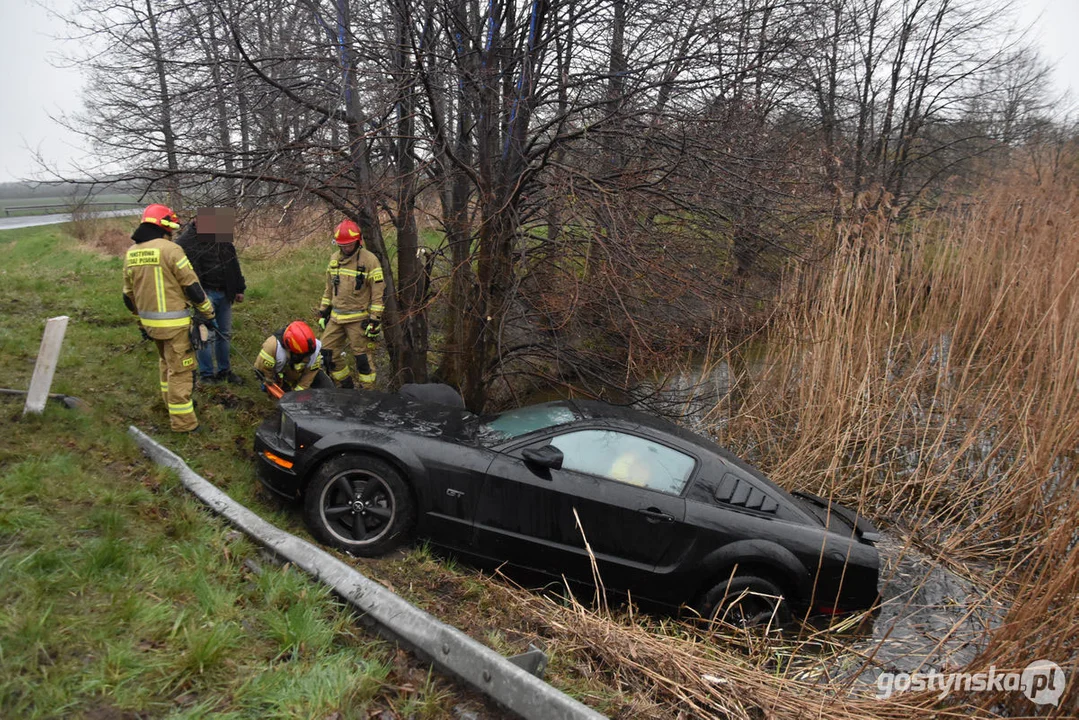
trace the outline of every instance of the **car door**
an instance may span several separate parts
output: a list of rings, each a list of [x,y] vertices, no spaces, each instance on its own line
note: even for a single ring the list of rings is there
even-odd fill
[[[604,583],[611,587],[628,588],[647,586],[656,570],[693,539],[685,523],[685,500],[680,496],[696,464],[694,456],[631,432],[604,428],[580,428],[562,431],[515,449],[496,458],[489,469],[476,513],[477,545],[481,552],[522,565],[585,581],[592,579],[591,561],[585,546],[585,538],[595,557]],[[562,452],[563,464],[561,469],[540,468],[523,460],[522,451],[550,445]]]
[[[469,551],[475,535],[473,521],[476,508],[480,498],[486,471],[497,454],[485,448],[441,441],[437,439],[424,439],[415,441],[414,450],[422,457],[427,480],[415,487],[419,508],[419,519],[417,534],[439,545],[455,549]]]

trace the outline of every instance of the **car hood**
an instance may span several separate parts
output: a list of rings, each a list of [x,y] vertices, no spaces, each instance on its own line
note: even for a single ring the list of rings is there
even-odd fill
[[[471,444],[475,442],[478,423],[478,417],[464,409],[429,403],[422,403],[393,394],[370,391],[342,390],[305,390],[286,394],[279,402],[280,409],[305,431],[321,436],[357,427],[403,432]]]

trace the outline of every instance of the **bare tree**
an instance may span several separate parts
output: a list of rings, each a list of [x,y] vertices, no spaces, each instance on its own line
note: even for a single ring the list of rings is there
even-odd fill
[[[173,192],[253,206],[317,200],[334,213],[354,218],[386,269],[386,335],[394,382],[427,378],[431,256],[421,247],[418,217],[425,193],[439,199],[435,215],[446,240],[436,253],[447,279],[433,281],[444,311],[439,377],[461,387],[470,406],[480,410],[524,375],[590,386],[627,385],[671,356],[751,321],[741,310],[765,300],[770,281],[792,260],[809,258],[814,227],[837,220],[865,201],[910,203],[925,197],[990,149],[1022,141],[1038,130],[1042,73],[1000,27],[998,11],[969,0],[840,0],[808,5],[769,0],[676,3],[672,0],[301,0],[224,0],[206,5],[182,0],[86,0],[72,26],[86,35],[94,90],[79,121],[110,162]],[[385,216],[393,223],[393,238],[382,236]]]

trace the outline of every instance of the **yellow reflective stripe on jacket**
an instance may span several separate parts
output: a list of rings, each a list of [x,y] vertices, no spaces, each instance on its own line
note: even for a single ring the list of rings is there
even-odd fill
[[[276,358],[264,350],[260,350],[259,354],[259,358],[263,360],[267,368],[274,368],[276,365]]]
[[[378,267],[371,271],[368,276],[372,282],[381,282],[384,280],[384,276],[382,268]]]
[[[368,310],[372,313],[380,313],[384,311],[384,306],[380,304],[372,304]]]
[[[140,317],[140,323],[144,326],[150,328],[166,328],[185,327],[190,325],[190,316],[185,316],[181,318],[159,319],[149,319]]]
[[[157,303],[157,310],[163,312],[167,309],[163,276],[162,270],[160,266],[154,268],[154,278]]]
[[[178,404],[168,403],[168,410],[171,415],[177,415],[190,414],[194,412],[193,402],[191,401],[186,403]]]
[[[331,314],[332,319],[339,322],[348,322],[363,319],[368,317],[368,312],[364,311],[352,313],[340,313],[335,310]]]
[[[212,304],[209,299],[205,299],[203,302],[196,306],[200,313],[206,316],[213,314],[213,308]]]
[[[323,308],[327,307],[331,305],[331,301],[329,297],[323,296],[320,302],[320,307]]]
[[[354,270],[346,268],[338,268],[330,272],[350,277],[354,277],[365,274],[364,273]]]
[[[181,260],[177,262],[177,268],[190,267],[191,264],[188,258],[185,255]]]

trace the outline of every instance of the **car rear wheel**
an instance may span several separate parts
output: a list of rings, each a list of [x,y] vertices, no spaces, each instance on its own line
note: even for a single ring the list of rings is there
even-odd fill
[[[703,617],[708,620],[721,620],[730,624],[744,627],[765,626],[770,624],[774,627],[789,624],[793,619],[790,608],[783,596],[782,590],[771,580],[754,575],[739,575],[719,583],[705,594],[699,608]]]
[[[320,541],[359,556],[372,557],[387,553],[406,542],[415,520],[415,505],[407,485],[397,470],[390,464],[378,458],[366,455],[350,454],[330,459],[319,467],[305,493],[304,516],[310,532]]]

